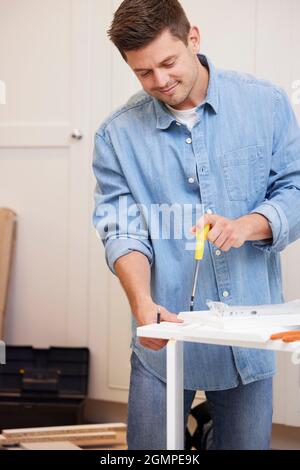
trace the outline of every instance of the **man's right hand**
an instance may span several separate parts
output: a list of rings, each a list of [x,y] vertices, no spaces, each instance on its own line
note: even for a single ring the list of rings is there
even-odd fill
[[[158,306],[160,309],[160,314],[161,322],[165,321],[166,322],[183,323],[183,320],[178,319],[177,315],[168,311],[166,308],[156,305],[153,301],[148,301],[143,305],[139,307],[135,313],[136,320],[138,326],[143,326],[151,324],[155,324],[157,322],[157,318]],[[144,347],[152,350],[157,351],[161,349],[167,345],[168,341],[169,340],[150,338],[140,337],[139,340],[140,344]]]
[[[176,314],[173,314],[163,307],[156,305],[151,298],[150,287],[151,272],[148,258],[143,254],[139,252],[133,252],[121,257],[116,261],[115,266],[116,273],[120,280],[121,284],[127,295],[131,309],[136,319],[138,326],[144,326],[157,323],[157,315],[158,307],[160,307],[161,321],[179,323],[183,323],[183,321],[178,319]],[[168,340],[149,338],[141,338],[139,340],[141,345],[146,348],[157,351],[163,348],[167,344]]]

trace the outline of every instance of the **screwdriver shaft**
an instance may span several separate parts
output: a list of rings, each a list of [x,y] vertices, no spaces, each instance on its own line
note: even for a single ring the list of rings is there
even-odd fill
[[[190,311],[192,312],[194,309],[194,301],[196,292],[198,276],[199,272],[199,261],[196,261],[196,264],[194,274],[193,287],[191,299],[190,304]]]

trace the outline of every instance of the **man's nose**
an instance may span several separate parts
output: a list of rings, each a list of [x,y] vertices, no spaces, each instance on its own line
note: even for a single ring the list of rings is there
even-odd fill
[[[155,71],[154,73],[155,87],[158,88],[162,89],[167,88],[167,87],[169,80],[168,74],[166,72],[159,70]]]

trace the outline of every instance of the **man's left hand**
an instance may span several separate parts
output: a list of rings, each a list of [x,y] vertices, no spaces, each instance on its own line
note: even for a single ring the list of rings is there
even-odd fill
[[[241,248],[247,240],[258,240],[272,238],[272,232],[268,220],[263,216],[259,214],[250,214],[234,220],[226,218],[222,216],[214,214],[205,214],[190,231],[195,234],[197,230],[202,230],[205,225],[210,225],[211,228],[206,239],[222,251],[227,252],[232,248]]]

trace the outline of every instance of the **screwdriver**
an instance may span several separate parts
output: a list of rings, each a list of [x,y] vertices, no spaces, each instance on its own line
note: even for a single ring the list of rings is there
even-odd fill
[[[190,303],[190,311],[192,312],[194,309],[194,301],[196,292],[198,275],[199,273],[199,261],[203,259],[205,242],[207,240],[207,236],[210,229],[210,225],[206,225],[203,230],[198,230],[196,233],[196,242],[195,257],[196,263],[193,282],[193,288]]]

